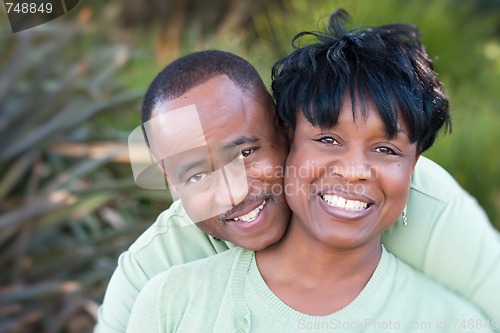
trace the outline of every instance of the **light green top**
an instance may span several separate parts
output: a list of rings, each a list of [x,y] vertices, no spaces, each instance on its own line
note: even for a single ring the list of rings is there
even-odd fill
[[[500,236],[492,227],[484,212],[474,199],[460,187],[446,171],[425,157],[421,157],[418,162],[412,179],[410,197],[408,205],[408,225],[404,227],[400,221],[384,234],[383,243],[389,251],[416,269],[456,291],[476,304],[493,320],[500,326]],[[124,332],[135,300],[139,292],[152,277],[174,265],[188,262],[222,252],[234,246],[229,243],[217,240],[205,234],[194,225],[178,227],[190,221],[179,202],[175,202],[169,209],[160,214],[157,220],[118,260],[118,266],[111,279],[102,305],[99,311],[99,320],[95,333],[105,333]]]
[[[194,332],[254,332],[258,333],[331,332],[337,331],[348,332],[412,331],[447,332],[491,332],[490,323],[471,305],[436,283],[424,277],[383,249],[380,261],[374,273],[359,295],[343,309],[326,316],[314,316],[301,313],[287,306],[268,288],[257,267],[254,252],[237,248],[218,255],[173,268],[151,280],[140,293],[131,315],[127,332],[169,333]]]

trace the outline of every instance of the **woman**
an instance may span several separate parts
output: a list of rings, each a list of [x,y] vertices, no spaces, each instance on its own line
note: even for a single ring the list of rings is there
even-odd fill
[[[289,332],[346,330],[350,331],[411,330],[446,331],[489,331],[490,323],[468,303],[417,273],[386,251],[380,241],[382,232],[395,223],[403,212],[408,197],[411,174],[420,154],[432,145],[440,128],[449,122],[448,103],[434,72],[428,54],[420,43],[416,29],[405,24],[345,31],[346,12],[340,11],[332,15],[326,33],[301,33],[314,39],[314,43],[301,47],[275,65],[273,72],[273,88],[280,118],[289,129],[292,145],[288,159],[284,190],[293,215],[285,237],[277,244],[258,252],[235,249],[211,258],[173,268],[152,280],[141,293],[133,310],[128,332]]]

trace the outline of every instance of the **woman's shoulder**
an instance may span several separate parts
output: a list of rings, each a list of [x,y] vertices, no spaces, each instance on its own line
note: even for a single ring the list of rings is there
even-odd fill
[[[232,268],[245,261],[247,257],[251,258],[253,253],[240,248],[236,248],[214,256],[185,264],[173,266],[169,269],[153,277],[141,291],[134,306],[132,314],[134,327],[144,324],[144,318],[148,319],[150,327],[160,330],[178,325],[189,317],[195,315],[204,314],[200,317],[213,322],[213,317],[217,312],[208,311],[213,308],[218,309],[233,276]]]

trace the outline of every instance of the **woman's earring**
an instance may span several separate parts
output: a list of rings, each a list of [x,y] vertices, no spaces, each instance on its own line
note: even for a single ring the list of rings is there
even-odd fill
[[[407,205],[405,205],[405,206],[402,213],[402,222],[404,226],[407,226],[408,222],[407,224]]]

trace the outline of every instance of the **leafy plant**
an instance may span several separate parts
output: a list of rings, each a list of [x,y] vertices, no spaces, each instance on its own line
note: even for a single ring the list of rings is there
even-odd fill
[[[97,305],[116,262],[106,257],[119,254],[146,225],[140,223],[142,200],[155,195],[150,192],[137,193],[136,197],[123,195],[123,190],[136,188],[129,174],[108,163],[121,151],[90,157],[83,153],[78,157],[68,157],[58,151],[61,145],[86,148],[90,120],[98,114],[106,113],[115,118],[117,110],[130,107],[137,102],[141,92],[122,89],[113,78],[128,60],[131,52],[125,47],[95,39],[91,52],[81,56],[72,46],[74,42],[89,39],[85,26],[64,23],[51,25],[49,29],[35,29],[14,35],[0,34],[0,104],[2,108],[0,114],[0,252],[0,332],[89,332],[95,321]]]

